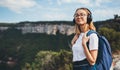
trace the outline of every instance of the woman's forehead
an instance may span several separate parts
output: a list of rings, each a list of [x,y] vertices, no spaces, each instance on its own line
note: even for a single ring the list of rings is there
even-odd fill
[[[87,14],[87,12],[85,10],[81,9],[80,9],[75,12],[77,13],[82,13]]]

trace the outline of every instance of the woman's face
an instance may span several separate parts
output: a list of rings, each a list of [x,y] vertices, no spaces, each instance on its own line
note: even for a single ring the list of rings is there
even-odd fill
[[[78,10],[77,10],[74,16],[75,20],[76,23],[80,25],[86,24],[87,22],[87,12],[85,10],[81,9],[80,9]]]

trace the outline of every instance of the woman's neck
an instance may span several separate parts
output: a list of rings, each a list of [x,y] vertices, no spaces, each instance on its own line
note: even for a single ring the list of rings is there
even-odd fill
[[[85,32],[89,30],[88,26],[86,25],[88,24],[84,24],[80,25],[80,32]]]
[[[85,24],[81,24],[80,27],[80,32],[85,32]]]

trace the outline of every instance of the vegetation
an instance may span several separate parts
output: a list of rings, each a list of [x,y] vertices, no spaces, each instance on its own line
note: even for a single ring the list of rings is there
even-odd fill
[[[36,56],[34,61],[30,64],[31,63],[26,63],[25,67],[21,70],[28,70],[26,69],[31,70],[72,70],[72,56],[71,52],[63,50],[59,51],[61,52],[46,51],[42,51],[38,52]]]
[[[57,34],[58,35],[54,35],[40,34],[39,33],[37,34],[38,33],[34,34],[30,33],[26,34],[22,35],[24,34],[21,34],[21,31],[14,28],[10,28],[12,29],[9,29],[3,32],[1,32],[0,37],[0,60],[2,61],[2,65],[1,64],[0,69],[3,68],[3,69],[6,68],[7,64],[8,60],[9,62],[9,57],[12,57],[13,59],[13,61],[17,62],[18,65],[16,67],[15,65],[15,70],[16,70],[16,68],[18,68],[17,70],[21,70],[21,69],[25,64],[26,63],[32,63],[30,62],[34,61],[35,55],[40,51],[48,51],[46,50],[57,51],[55,52],[62,50],[60,49],[65,49],[69,51],[70,49],[68,45],[68,43],[72,37],[73,36],[68,36],[60,34],[59,33],[58,31]],[[12,67],[11,70],[14,70]],[[4,63],[4,66],[1,66],[3,65]],[[9,70],[11,69],[9,68],[8,68]]]
[[[72,68],[72,54],[70,46],[70,42],[73,36],[73,35],[68,36],[66,35],[61,34],[58,32],[57,31],[57,35],[50,35],[37,33],[33,34],[32,33],[22,34],[20,30],[15,29],[14,27],[18,25],[14,24],[11,24],[13,25],[7,24],[0,24],[2,26],[11,26],[11,28],[5,31],[0,31],[0,70],[36,70],[71,70]],[[95,25],[97,29],[97,33],[98,32],[102,35],[103,35],[107,38],[110,43],[112,50],[113,53],[120,50],[120,22],[111,20],[106,20],[108,21],[95,22]],[[7,63],[10,62],[15,62],[10,64]],[[24,23],[22,22],[21,22],[22,24]],[[55,23],[57,23],[56,21]],[[20,26],[20,23],[19,24]]]
[[[112,52],[116,52],[116,51],[120,50],[120,32],[118,32],[113,29],[108,28],[104,27],[99,29],[99,33],[107,38],[111,46],[112,50]]]

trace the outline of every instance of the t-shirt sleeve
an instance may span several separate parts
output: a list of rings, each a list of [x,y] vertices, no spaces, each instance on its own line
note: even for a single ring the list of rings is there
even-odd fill
[[[98,38],[97,34],[93,33],[95,34],[91,34],[90,36],[89,45],[89,50],[97,50],[98,48]]]

